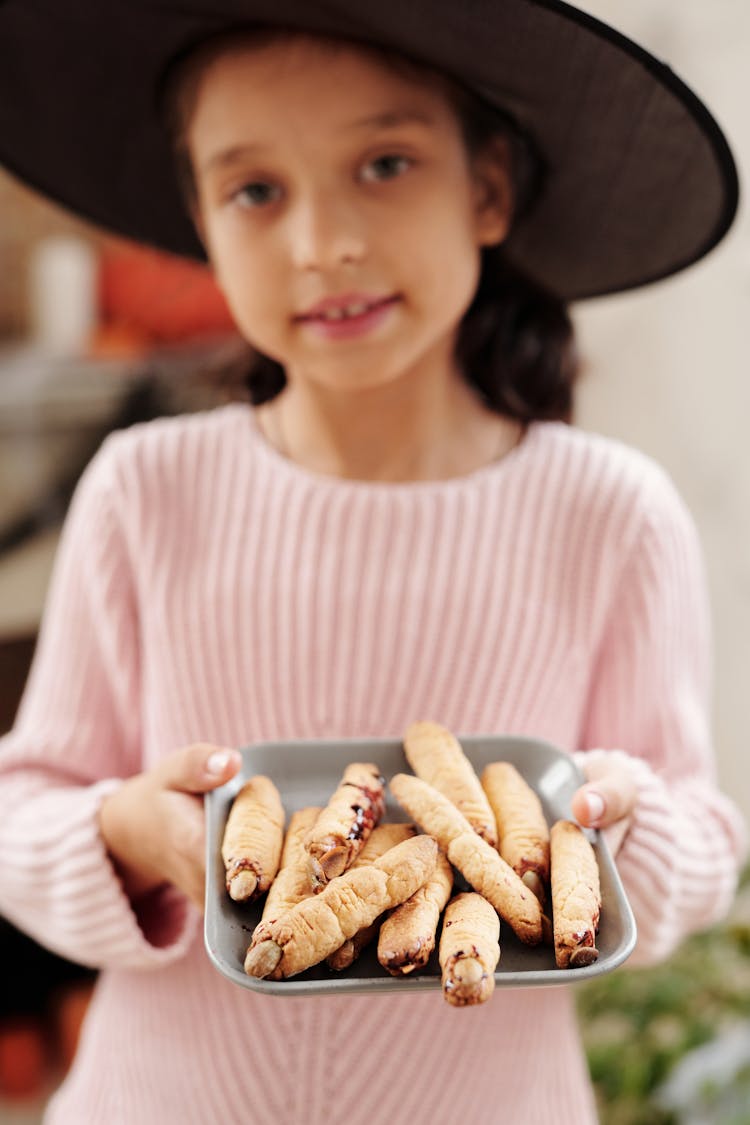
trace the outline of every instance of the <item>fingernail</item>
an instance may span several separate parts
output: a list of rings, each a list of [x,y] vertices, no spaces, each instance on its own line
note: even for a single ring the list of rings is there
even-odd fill
[[[605,811],[605,802],[601,794],[595,791],[587,791],[586,798],[589,824],[593,826],[599,822],[603,816]]]
[[[214,751],[206,761],[206,769],[207,773],[217,776],[221,775],[226,769],[232,758],[232,752],[228,750]]]

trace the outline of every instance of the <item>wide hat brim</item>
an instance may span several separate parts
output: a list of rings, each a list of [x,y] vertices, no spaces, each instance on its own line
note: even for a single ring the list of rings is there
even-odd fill
[[[179,193],[172,157],[156,107],[156,92],[168,63],[191,45],[223,30],[247,24],[282,25],[389,46],[451,73],[507,111],[533,140],[546,171],[536,200],[515,226],[505,246],[512,261],[567,300],[623,290],[671,275],[701,258],[724,236],[736,212],[738,192],[736,169],[726,139],[705,106],[667,66],[608,26],[556,0],[321,0],[0,0],[0,163],[36,189],[99,226],[144,243],[190,257],[205,257]]]

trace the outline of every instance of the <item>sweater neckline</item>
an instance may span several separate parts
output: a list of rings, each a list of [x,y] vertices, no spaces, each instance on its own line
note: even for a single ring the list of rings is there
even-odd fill
[[[542,423],[534,421],[528,424],[518,443],[501,457],[460,476],[436,480],[404,481],[375,481],[340,477],[306,468],[282,454],[268,441],[259,424],[253,407],[245,403],[234,403],[229,408],[238,410],[240,424],[254,454],[286,480],[322,490],[356,493],[363,495],[393,495],[410,496],[429,495],[473,489],[489,480],[497,481],[526,460],[537,441]]]

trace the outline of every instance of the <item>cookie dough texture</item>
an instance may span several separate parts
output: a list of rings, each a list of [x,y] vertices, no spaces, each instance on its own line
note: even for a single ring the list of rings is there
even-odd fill
[[[331,881],[319,894],[304,900],[274,922],[261,922],[255,932],[245,963],[245,970],[250,975],[278,980],[293,976],[322,961],[386,910],[396,907],[413,895],[433,873],[437,859],[437,843],[429,836],[420,835],[393,847],[374,863],[356,868]]]
[[[311,882],[317,890],[349,868],[366,843],[373,829],[382,818],[385,808],[385,783],[378,766],[372,763],[350,763],[345,770],[339,784],[311,830],[306,841]]]
[[[454,897],[446,907],[440,942],[439,955],[443,996],[452,1006],[466,1006],[486,1002],[494,992],[494,972],[500,957],[499,933],[500,923],[496,911],[482,896],[475,893],[461,893]]]
[[[497,846],[497,830],[494,813],[473,767],[454,734],[436,722],[422,721],[410,724],[404,735],[404,749],[406,757],[414,773],[451,800],[467,819],[475,831],[493,847]]]
[[[538,944],[543,939],[543,918],[539,901],[493,847],[476,834],[467,820],[451,801],[421,779],[405,774],[395,774],[390,783],[391,790],[399,803],[422,829],[434,837],[449,860],[461,873],[474,890],[485,897],[525,944]]]
[[[439,850],[434,873],[413,896],[391,913],[381,926],[378,943],[378,959],[380,964],[394,976],[404,976],[426,965],[435,947],[437,931],[441,914],[451,894],[453,886],[453,871],[452,866],[443,852]]]
[[[252,902],[268,890],[279,868],[284,836],[285,815],[278,789],[268,777],[257,775],[248,780],[237,793],[230,810],[224,832],[221,853],[225,868],[227,892],[234,901]]]
[[[549,829],[539,797],[512,764],[507,762],[495,762],[486,766],[481,775],[481,784],[495,816],[498,833],[498,852],[544,904],[546,897],[546,888],[549,881],[550,859]]]
[[[601,895],[598,865],[594,849],[582,829],[576,824],[567,820],[560,820],[553,825],[551,831],[551,885],[555,957],[557,968],[574,968],[589,965],[598,959],[598,951],[595,945],[601,906]]]
[[[305,839],[321,812],[321,807],[309,806],[292,813],[284,840],[279,870],[269,889],[262,912],[262,920],[275,918],[303,899],[310,896],[314,891],[310,881],[306,850],[304,844]]]
[[[388,850],[399,843],[416,835],[416,829],[414,825],[399,823],[381,824],[374,829],[367,842],[357,858],[352,862],[352,869],[375,861]],[[327,958],[327,964],[335,971],[342,971],[350,967],[364,949],[377,937],[379,930],[379,918],[376,921],[362,929]]]

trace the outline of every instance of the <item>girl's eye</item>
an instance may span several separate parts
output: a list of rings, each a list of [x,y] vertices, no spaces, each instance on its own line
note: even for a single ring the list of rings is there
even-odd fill
[[[374,182],[392,179],[402,175],[411,166],[412,162],[408,157],[393,153],[389,153],[378,157],[368,162],[362,170],[361,177],[365,182]]]
[[[232,194],[232,200],[241,206],[249,209],[264,206],[278,199],[280,192],[279,186],[262,181],[256,181],[245,184]]]

